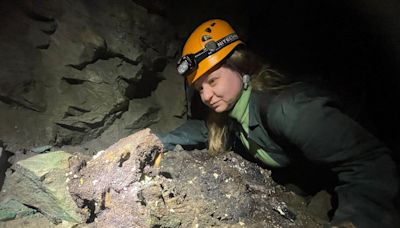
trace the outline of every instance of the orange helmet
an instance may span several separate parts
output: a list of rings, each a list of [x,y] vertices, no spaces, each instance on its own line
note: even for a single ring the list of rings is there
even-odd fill
[[[186,42],[183,49],[182,56],[178,62],[177,69],[180,74],[186,76],[189,85],[191,85],[213,67],[222,61],[225,57],[229,55],[236,46],[243,43],[230,25],[226,21],[219,19],[212,19],[203,23],[196,28],[189,37]]]

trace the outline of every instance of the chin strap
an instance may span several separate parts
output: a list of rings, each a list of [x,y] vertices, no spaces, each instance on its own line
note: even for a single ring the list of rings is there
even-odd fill
[[[250,82],[250,76],[248,74],[244,74],[242,77],[243,86],[244,90],[247,90],[248,87]]]

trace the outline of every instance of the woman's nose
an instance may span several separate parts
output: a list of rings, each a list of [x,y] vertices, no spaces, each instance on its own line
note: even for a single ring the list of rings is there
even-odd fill
[[[212,89],[210,87],[206,86],[204,86],[203,89],[202,94],[202,98],[203,102],[207,103],[211,100],[213,93]]]

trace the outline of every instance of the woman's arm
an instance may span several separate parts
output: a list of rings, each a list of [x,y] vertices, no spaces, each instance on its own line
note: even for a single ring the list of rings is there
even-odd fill
[[[194,119],[190,119],[192,120],[187,120],[184,124],[172,131],[168,133],[163,133],[159,132],[155,134],[159,137],[159,138],[163,144],[165,150],[173,150],[177,144],[184,146],[205,147],[208,137],[208,130],[205,121]]]

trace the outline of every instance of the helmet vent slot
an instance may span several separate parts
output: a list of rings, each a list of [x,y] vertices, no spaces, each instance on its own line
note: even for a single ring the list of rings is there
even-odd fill
[[[202,38],[203,43],[204,42],[208,40],[212,39],[212,37],[208,35],[203,35]]]

